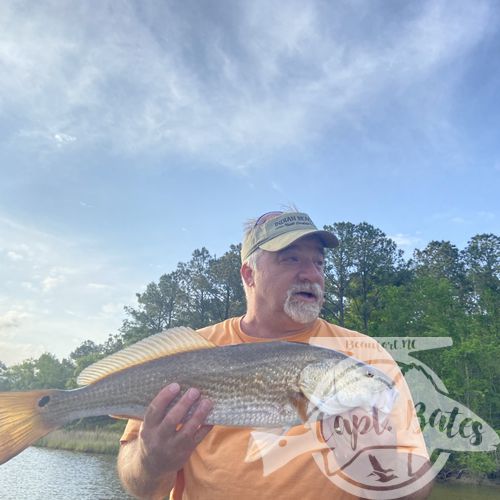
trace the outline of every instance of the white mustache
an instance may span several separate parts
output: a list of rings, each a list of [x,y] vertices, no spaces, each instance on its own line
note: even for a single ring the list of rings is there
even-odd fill
[[[288,291],[288,298],[295,294],[302,293],[309,293],[315,296],[315,298],[319,300],[323,298],[323,291],[320,285],[316,283],[305,283],[301,284],[292,285]]]

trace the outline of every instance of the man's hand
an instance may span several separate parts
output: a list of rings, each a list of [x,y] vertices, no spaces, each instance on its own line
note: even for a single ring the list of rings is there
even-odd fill
[[[139,435],[139,445],[142,463],[151,473],[158,474],[178,471],[182,467],[196,447],[213,427],[203,424],[212,407],[212,403],[208,400],[199,401],[200,393],[196,388],[190,388],[167,414],[166,409],[178,394],[180,390],[179,384],[173,383],[162,390],[149,405]],[[191,416],[185,422],[184,419],[195,403],[199,403]],[[182,423],[181,429],[177,427]]]
[[[213,427],[203,424],[213,406],[209,400],[200,400],[200,392],[194,388],[189,389],[167,413],[167,409],[172,402],[179,395],[180,387],[176,382],[162,389],[148,407],[137,439],[125,444],[121,447],[118,459],[118,471],[123,484],[129,492],[141,498],[164,498],[174,486],[177,471],[181,469],[193,451]]]

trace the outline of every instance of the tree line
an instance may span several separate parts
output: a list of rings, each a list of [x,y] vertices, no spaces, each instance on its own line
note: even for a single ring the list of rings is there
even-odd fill
[[[367,223],[339,222],[324,228],[335,232],[342,244],[337,248],[326,252],[325,266],[326,290],[322,317],[331,322],[374,336],[444,336],[453,338],[453,347],[420,353],[419,357],[437,373],[448,389],[451,397],[464,404],[496,429],[500,429],[500,341],[500,237],[493,234],[478,234],[472,237],[465,248],[460,249],[448,241],[432,241],[422,250],[415,250],[411,258],[405,258],[403,251],[381,230]],[[24,390],[46,387],[71,388],[76,386],[76,377],[82,369],[97,360],[145,337],[171,327],[182,325],[197,328],[245,313],[245,297],[239,273],[240,263],[240,245],[233,245],[220,257],[213,255],[204,247],[193,252],[189,261],[179,263],[174,270],[161,276],[136,295],[137,305],[124,308],[125,318],[119,331],[110,334],[106,342],[99,344],[87,339],[64,359],[60,361],[50,352],[7,368],[0,360],[0,390]],[[456,454],[450,463],[456,467],[500,474],[500,467],[494,454]]]

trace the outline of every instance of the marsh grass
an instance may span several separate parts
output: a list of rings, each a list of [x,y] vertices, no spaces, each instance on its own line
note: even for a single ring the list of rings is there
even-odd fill
[[[119,449],[119,440],[122,433],[115,430],[100,429],[86,430],[68,430],[63,429],[55,431],[40,439],[36,444],[36,446],[90,453],[111,454],[117,454]]]

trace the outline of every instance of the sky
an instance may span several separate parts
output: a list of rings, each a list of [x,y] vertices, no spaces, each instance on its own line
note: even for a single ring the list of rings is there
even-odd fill
[[[0,2],[0,360],[8,365],[49,352],[64,358],[87,338],[99,343],[118,330],[125,318],[124,305],[136,305],[136,294],[203,246],[219,256],[241,240],[244,220],[292,204],[310,215],[318,226],[342,221],[370,223],[394,239],[407,255],[433,240],[446,240],[463,249],[474,234],[499,232],[500,122],[500,8],[497,1],[295,0],[126,1],[74,2],[41,0],[37,2],[7,0]]]

